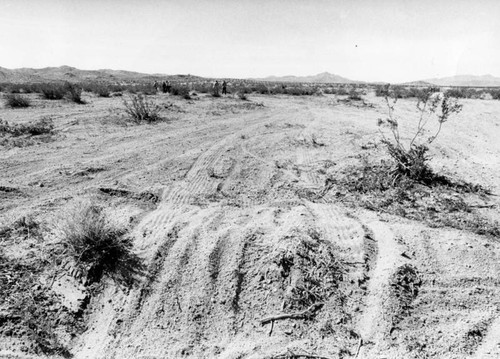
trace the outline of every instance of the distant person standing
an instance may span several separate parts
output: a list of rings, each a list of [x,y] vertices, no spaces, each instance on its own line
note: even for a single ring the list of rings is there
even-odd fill
[[[227,82],[225,81],[223,81],[222,86],[222,94],[225,95],[227,94]]]
[[[167,93],[167,85],[166,81],[163,81],[162,86],[162,91],[163,93]]]
[[[172,89],[172,86],[169,81],[166,81],[166,92],[170,94]]]
[[[214,96],[220,96],[219,92],[220,90],[220,83],[217,81],[216,81],[213,87],[213,92]]]
[[[155,79],[154,83],[154,87],[157,92],[159,88],[158,83]]]

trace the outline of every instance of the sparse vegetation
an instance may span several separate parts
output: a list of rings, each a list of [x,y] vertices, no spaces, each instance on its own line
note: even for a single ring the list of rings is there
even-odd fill
[[[23,347],[26,352],[42,355],[61,355],[67,358],[70,353],[60,341],[56,333],[56,327],[61,326],[71,327],[71,332],[79,331],[75,318],[60,304],[60,299],[48,288],[40,284],[40,276],[47,263],[39,259],[21,263],[17,259],[12,259],[0,253],[0,291],[2,299],[2,311],[0,315],[0,328],[4,335],[28,340]]]
[[[6,107],[15,108],[24,108],[28,107],[32,104],[31,103],[29,99],[21,95],[15,93],[5,94],[5,103]]]
[[[148,123],[152,123],[157,122],[162,120],[160,113],[162,108],[151,101],[147,101],[143,95],[139,94],[130,96],[130,101],[123,100],[125,110],[129,117],[132,121],[138,124],[144,122]]]
[[[48,117],[43,117],[37,121],[26,123],[28,124],[11,124],[8,122],[0,119],[0,134],[9,134],[13,136],[17,136],[28,135],[35,136],[45,134],[49,134],[53,132],[54,126],[52,118]]]
[[[454,181],[442,176],[432,174],[432,177],[425,177],[429,181],[425,184],[406,176],[394,176],[394,166],[388,161],[372,164],[367,158],[363,158],[360,164],[347,167],[328,177],[325,187],[327,191],[333,190],[339,200],[354,206],[361,206],[373,210],[385,212],[424,222],[432,227],[445,226],[470,231],[477,234],[500,238],[500,224],[482,216],[466,201],[465,197],[475,197],[479,200],[490,194],[489,190],[481,186],[464,182]]]

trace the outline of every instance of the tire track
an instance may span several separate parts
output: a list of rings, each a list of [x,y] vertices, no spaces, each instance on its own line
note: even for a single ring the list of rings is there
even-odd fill
[[[377,352],[383,345],[384,341],[384,337],[387,333],[389,324],[389,320],[386,306],[389,302],[390,288],[390,279],[397,269],[404,261],[401,256],[401,251],[400,246],[396,241],[390,229],[383,223],[379,221],[375,221],[367,224],[373,233],[378,246],[378,252],[375,267],[371,274],[371,278],[368,284],[368,293],[365,302],[365,307],[363,312],[357,323],[357,327],[363,343],[369,344],[373,344],[373,347],[363,346],[360,352],[360,358],[368,357],[372,351]]]

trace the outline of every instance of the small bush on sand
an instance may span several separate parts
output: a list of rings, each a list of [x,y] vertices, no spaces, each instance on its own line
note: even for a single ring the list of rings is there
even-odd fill
[[[132,240],[127,234],[127,229],[112,224],[107,217],[103,208],[91,201],[79,204],[66,214],[68,216],[58,225],[58,230],[61,236],[61,243],[64,248],[63,252],[73,260],[77,268],[83,272],[87,283],[97,283],[104,277],[109,277],[121,284],[129,285],[133,283],[136,274],[140,273],[142,269],[141,261],[132,251]]]
[[[44,98],[50,100],[58,100],[63,99],[66,93],[66,88],[64,85],[56,83],[45,83],[39,85],[39,90]]]
[[[68,97],[70,100],[78,104],[85,104],[85,100],[84,102],[81,97],[82,93],[82,88],[79,86],[74,84],[68,83],[66,85]]]
[[[138,94],[136,95],[130,95],[130,101],[124,101],[125,110],[129,117],[132,121],[138,124],[144,122],[150,123],[157,122],[163,120],[160,114],[162,108],[151,101],[147,101],[143,95]]]
[[[6,104],[5,102],[6,107],[15,108],[24,108],[28,107],[32,104],[31,103],[28,98],[25,97],[15,93],[10,93],[12,94],[6,94],[5,96]]]

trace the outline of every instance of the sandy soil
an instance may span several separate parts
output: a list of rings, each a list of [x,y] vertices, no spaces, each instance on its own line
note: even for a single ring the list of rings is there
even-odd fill
[[[136,251],[155,272],[129,291],[109,283],[92,299],[87,312],[87,331],[70,341],[75,358],[281,358],[305,355],[329,358],[500,358],[500,243],[496,240],[449,228],[433,228],[394,216],[340,205],[331,194],[319,199],[313,195],[323,188],[326,175],[366,154],[376,159],[383,156],[376,120],[386,113],[381,99],[366,95],[370,107],[340,102],[333,96],[301,97],[254,95],[249,103],[231,97],[218,99],[203,96],[191,101],[159,95],[150,97],[160,104],[176,104],[163,114],[171,120],[153,125],[126,125],[121,97],[105,99],[88,96],[86,106],[62,101],[43,101],[33,97],[34,107],[26,109],[0,109],[0,118],[18,123],[52,115],[57,131],[54,136],[25,147],[0,147],[0,186],[16,190],[0,191],[0,222],[7,225],[24,214],[49,222],[78,198],[93,196],[106,203],[117,221],[132,223]],[[432,150],[432,167],[446,175],[491,187],[495,194],[500,194],[500,101],[463,100],[464,111],[447,124]],[[262,325],[262,318],[305,311],[307,302],[296,302],[293,295],[308,277],[320,278],[321,308],[304,319],[278,319]],[[395,275],[411,265],[422,279],[418,290],[404,308],[392,289]],[[45,245],[31,240],[4,244],[7,255],[21,257]],[[397,103],[406,126],[416,117],[412,100]],[[22,357],[17,341],[6,341],[0,345],[0,354]],[[497,196],[492,196],[484,214],[500,221]],[[283,264],[287,255],[293,258],[290,269]],[[336,259],[347,265],[335,268]],[[412,133],[403,127],[404,136]]]

